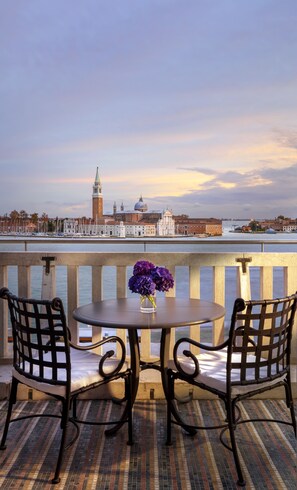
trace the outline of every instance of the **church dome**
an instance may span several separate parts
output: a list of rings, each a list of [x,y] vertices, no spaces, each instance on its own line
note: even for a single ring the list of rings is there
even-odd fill
[[[147,204],[144,203],[143,200],[142,196],[140,196],[139,201],[135,204],[134,209],[136,211],[142,212],[146,212],[148,208]]]

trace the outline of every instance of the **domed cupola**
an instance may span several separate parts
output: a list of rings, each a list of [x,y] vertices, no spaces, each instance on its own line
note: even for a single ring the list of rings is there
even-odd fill
[[[142,196],[140,196],[139,201],[135,204],[134,209],[136,211],[142,212],[146,212],[148,208],[147,204],[144,203],[143,200]]]

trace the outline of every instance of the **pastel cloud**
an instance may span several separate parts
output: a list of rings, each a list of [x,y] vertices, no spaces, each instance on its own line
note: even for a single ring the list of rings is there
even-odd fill
[[[248,218],[252,215],[264,217],[277,216],[280,209],[284,210],[284,214],[294,217],[297,215],[296,198],[296,186],[297,162],[295,164],[285,168],[270,168],[266,167],[245,173],[240,173],[232,172],[232,179],[229,173],[220,173],[212,180],[211,185],[202,190],[198,190],[192,189],[187,193],[179,197],[171,196],[167,196],[162,198],[156,197],[156,201],[173,202],[172,206],[176,211],[187,208],[190,215],[192,209],[198,204],[203,213],[199,216],[213,216],[216,209],[224,210],[225,213],[222,217],[234,216],[234,206],[237,206],[237,212],[240,216]],[[233,185],[220,185],[225,181]],[[284,192],[279,191],[285,186]]]

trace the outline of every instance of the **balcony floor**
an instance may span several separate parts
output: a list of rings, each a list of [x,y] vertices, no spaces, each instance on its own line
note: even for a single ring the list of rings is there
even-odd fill
[[[7,442],[7,449],[0,452],[0,489],[7,489],[87,489],[167,490],[204,489],[236,489],[236,475],[232,454],[219,443],[219,430],[201,431],[194,437],[187,436],[179,427],[173,427],[173,446],[165,447],[166,425],[166,406],[163,400],[136,401],[134,408],[134,446],[126,446],[127,434],[125,425],[114,437],[105,438],[103,427],[82,425],[78,441],[65,454],[60,484],[53,486],[49,482],[53,474],[60,432],[58,422],[49,418],[27,420],[12,424]],[[292,428],[281,424],[243,424],[236,431],[248,489],[296,489],[296,441]],[[217,417],[223,415],[222,406],[217,400],[200,400],[180,405],[181,412],[193,420],[194,410],[198,410],[204,421],[217,423]],[[244,402],[242,410],[255,416],[260,412],[266,416],[277,413],[279,418],[287,419],[288,411],[283,400],[256,400]],[[84,416],[103,417],[107,420],[117,416],[122,408],[108,400],[80,401],[79,408]],[[53,401],[17,402],[16,408],[21,412],[38,412],[50,409],[54,413],[58,413],[59,405]],[[3,426],[7,402],[0,401],[0,426]]]

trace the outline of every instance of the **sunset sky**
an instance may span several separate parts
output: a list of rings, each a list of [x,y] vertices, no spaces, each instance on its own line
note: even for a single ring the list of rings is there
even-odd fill
[[[0,215],[16,210],[62,217],[91,216],[91,196],[97,165],[101,177],[105,212],[111,212],[114,201],[130,210],[141,194],[150,210],[170,208],[174,214],[184,213],[194,217],[211,217],[272,218],[280,214],[297,218],[297,0],[10,0],[0,3]]]

